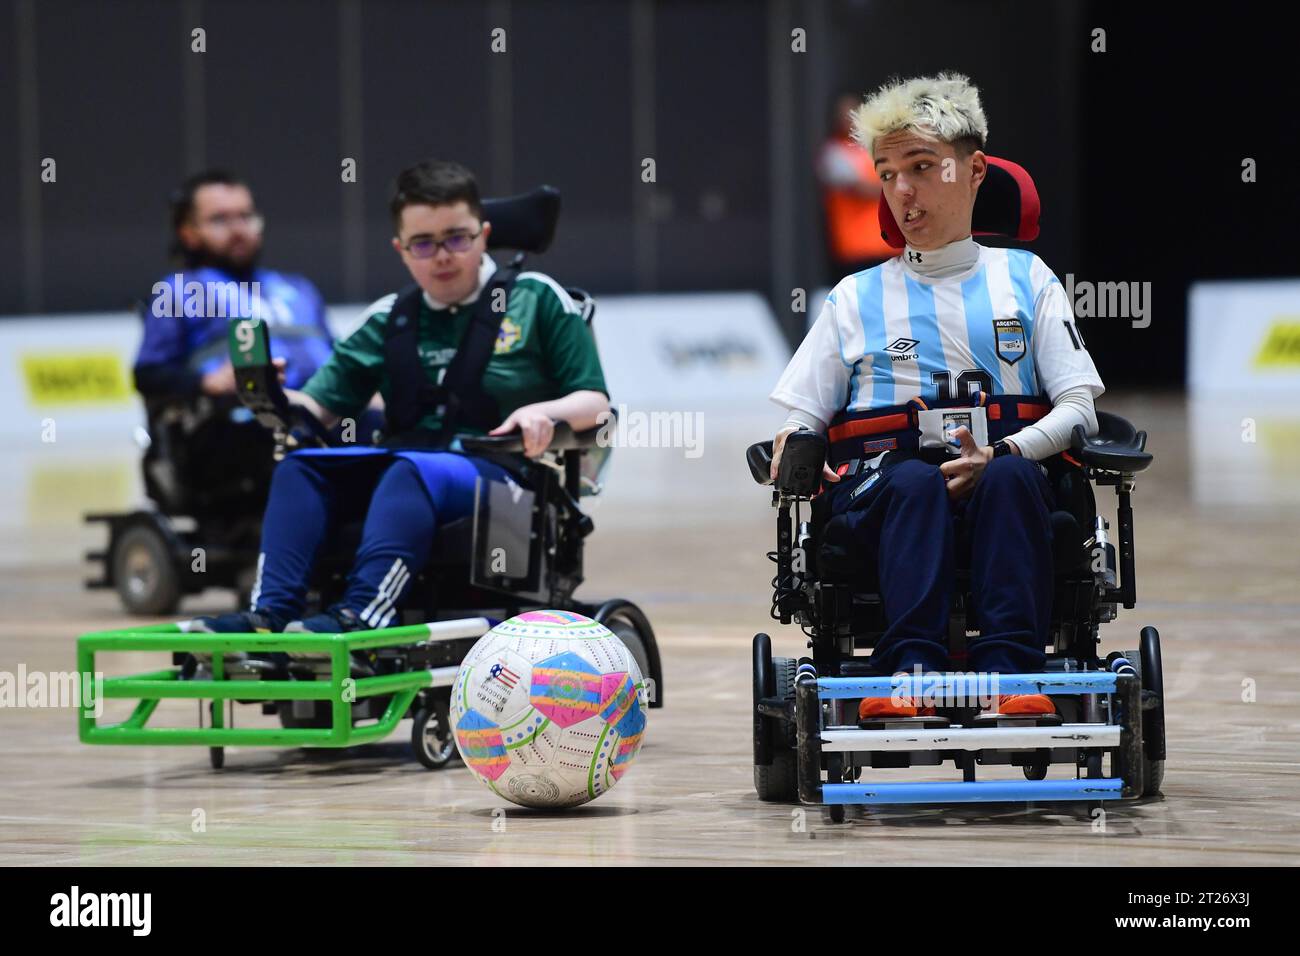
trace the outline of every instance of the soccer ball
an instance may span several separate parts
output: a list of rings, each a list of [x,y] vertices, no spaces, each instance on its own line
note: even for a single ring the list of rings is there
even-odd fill
[[[461,664],[452,693],[451,718],[456,744],[464,761],[478,779],[500,797],[527,807],[568,808],[586,803],[613,787],[628,769],[639,750],[646,724],[647,688],[633,656],[619,638],[601,624],[576,613],[544,609],[520,614],[494,627],[477,642]]]

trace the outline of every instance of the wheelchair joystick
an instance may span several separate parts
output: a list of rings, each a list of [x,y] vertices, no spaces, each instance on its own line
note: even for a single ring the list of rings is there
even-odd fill
[[[826,459],[827,445],[825,437],[813,431],[797,431],[788,436],[781,457],[776,484],[780,493],[799,498],[812,498],[821,488],[822,469]]]

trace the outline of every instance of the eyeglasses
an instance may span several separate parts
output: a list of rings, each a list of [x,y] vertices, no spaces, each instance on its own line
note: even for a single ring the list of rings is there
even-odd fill
[[[464,253],[472,248],[475,240],[482,234],[483,229],[481,225],[477,231],[472,233],[463,231],[452,233],[440,240],[435,239],[431,236],[417,235],[402,245],[415,259],[428,259],[436,255],[439,248],[444,248],[450,253]]]
[[[237,223],[254,232],[260,232],[264,225],[263,215],[253,212],[219,214],[209,217],[201,221],[200,225],[221,230],[227,230]]]

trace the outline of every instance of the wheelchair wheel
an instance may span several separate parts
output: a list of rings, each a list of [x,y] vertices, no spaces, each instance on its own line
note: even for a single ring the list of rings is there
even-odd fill
[[[662,707],[662,690],[656,682],[659,671],[656,646],[652,629],[644,613],[633,603],[623,600],[611,600],[602,605],[593,617],[617,636],[625,644],[635,660],[643,678],[651,682],[650,707]]]
[[[1142,797],[1158,794],[1163,782],[1165,763],[1165,726],[1163,676],[1159,637],[1156,627],[1143,627],[1140,636],[1140,650],[1125,651],[1125,655],[1138,671],[1142,692],[1143,782]]]
[[[1024,777],[1028,780],[1035,781],[1043,780],[1047,777],[1050,765],[1050,754],[1046,757],[1037,756],[1029,763],[1025,764],[1022,769]]]
[[[792,723],[758,713],[759,700],[777,698],[783,701],[793,700],[797,660],[772,657],[770,638],[764,633],[754,637],[754,728],[754,786],[759,799],[765,802],[795,803],[798,799],[797,756],[793,743],[793,727]]]
[[[449,702],[446,696],[439,694],[427,700],[415,711],[412,730],[412,746],[418,761],[427,769],[440,769],[450,763],[457,751],[449,715]]]
[[[133,614],[148,615],[170,614],[176,611],[181,597],[180,579],[169,545],[158,530],[147,524],[135,524],[125,530],[114,544],[111,561],[112,573],[116,591],[124,607]]]

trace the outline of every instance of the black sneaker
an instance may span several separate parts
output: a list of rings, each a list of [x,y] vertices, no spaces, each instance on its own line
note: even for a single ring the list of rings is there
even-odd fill
[[[263,611],[249,612],[245,611],[195,618],[188,622],[187,631],[191,633],[279,633],[283,628],[283,621],[276,615]],[[289,659],[283,652],[266,651],[252,655],[246,652],[238,651],[222,654],[226,664],[238,669],[268,670],[277,672],[283,669]],[[212,652],[195,652],[190,654],[195,666],[189,675],[182,668],[182,677],[191,676],[205,680],[210,673]]]
[[[356,612],[342,605],[335,605],[325,611],[305,619],[289,622],[283,629],[285,633],[346,633],[369,629],[367,625],[361,621]]]
[[[264,611],[245,611],[195,618],[189,622],[188,631],[200,633],[278,633],[284,629],[284,623],[276,616]]]
[[[291,622],[284,627],[285,633],[319,633],[336,634],[367,630],[369,626],[361,621],[356,612],[342,605],[335,605],[321,613],[305,619]],[[369,677],[375,674],[372,652],[354,651],[351,656],[351,673],[353,677]],[[314,666],[323,673],[328,673],[328,658],[317,654],[299,654],[291,652],[290,657],[303,666]]]

